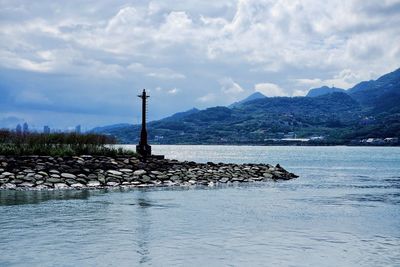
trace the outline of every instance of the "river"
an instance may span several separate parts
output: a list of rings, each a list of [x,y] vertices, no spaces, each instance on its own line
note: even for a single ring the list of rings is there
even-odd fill
[[[228,162],[278,163],[301,177],[290,181],[270,182],[213,187],[115,190],[29,192],[0,191],[0,266],[239,266],[400,266],[400,148],[388,147],[304,147],[280,146],[272,147],[250,146],[153,146],[154,153],[181,160]]]

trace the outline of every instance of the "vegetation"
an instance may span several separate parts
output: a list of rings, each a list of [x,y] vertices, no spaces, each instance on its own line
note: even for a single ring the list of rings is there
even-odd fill
[[[125,150],[121,148],[115,148],[111,146],[117,142],[114,137],[96,134],[59,133],[47,134],[31,133],[23,134],[12,132],[5,130],[0,130],[0,155],[13,155],[17,156],[28,155],[66,156],[87,155],[115,156],[120,155],[134,155],[136,154],[132,151]]]
[[[152,143],[173,144],[266,144],[275,143],[270,139],[282,139],[290,133],[298,138],[318,137],[323,135],[323,139],[315,139],[307,144],[331,145],[342,144],[354,144],[363,139],[370,138],[400,137],[400,69],[381,77],[375,81],[362,82],[348,90],[341,90],[337,88],[320,88],[314,89],[310,97],[275,97],[271,98],[259,96],[243,101],[238,102],[228,107],[215,107],[203,110],[192,109],[161,120],[148,123],[149,138]],[[137,143],[140,131],[140,125],[123,125],[94,129],[94,132],[112,135],[121,143]]]

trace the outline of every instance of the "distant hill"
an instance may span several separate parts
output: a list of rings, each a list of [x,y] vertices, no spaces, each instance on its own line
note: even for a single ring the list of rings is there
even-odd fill
[[[378,80],[365,81],[360,83],[356,85],[352,88],[348,90],[349,95],[355,99],[361,104],[367,107],[376,108],[374,107],[380,106],[380,110],[385,109],[382,105],[382,102],[386,102],[386,100],[389,100],[387,109],[393,107],[393,103],[397,101],[397,105],[400,105],[400,96],[400,68],[392,72],[382,76]],[[396,101],[393,100],[396,99]]]
[[[167,117],[163,120],[178,120],[183,118],[189,115],[194,114],[200,111],[200,110],[196,108],[192,108],[192,109],[182,112],[180,112],[176,113],[169,117]]]
[[[214,107],[203,110],[193,109],[173,115],[164,119],[148,123],[149,136],[151,143],[178,144],[262,144],[268,139],[281,138],[294,132],[297,137],[324,136],[325,144],[348,144],[352,140],[373,137],[400,137],[400,79],[399,70],[383,76],[375,81],[362,82],[347,91],[341,90],[311,97],[266,97],[260,94],[247,98],[228,107]],[[137,143],[139,135],[140,125],[120,125],[96,128],[96,132],[110,134],[117,137],[122,143]]]
[[[131,125],[132,124],[125,123],[121,123],[119,124],[115,124],[106,126],[98,127],[92,129],[91,132],[100,133],[106,133],[115,130],[115,129],[118,130],[125,127],[130,127]]]
[[[266,98],[266,96],[259,92],[255,92],[244,99],[240,101],[234,103],[228,106],[230,108],[234,108],[232,107],[238,106],[244,103],[258,99]]]
[[[336,92],[346,92],[346,90],[339,88],[334,87],[322,86],[322,87],[310,89],[306,97],[315,97]]]

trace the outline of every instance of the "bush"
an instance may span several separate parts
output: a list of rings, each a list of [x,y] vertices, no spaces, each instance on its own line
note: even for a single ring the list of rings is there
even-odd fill
[[[38,155],[63,156],[84,155],[82,154],[95,155],[111,156],[122,155],[137,155],[133,151],[125,150],[121,148],[114,148],[113,146],[116,142],[115,138],[108,136],[96,134],[59,133],[47,134],[32,133],[24,134],[20,134],[4,130],[0,130],[0,155]]]

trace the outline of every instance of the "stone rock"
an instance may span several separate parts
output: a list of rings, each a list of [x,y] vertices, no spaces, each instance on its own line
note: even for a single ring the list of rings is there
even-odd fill
[[[270,173],[268,172],[264,172],[266,173],[263,173],[263,176],[266,178],[271,178],[274,176]]]
[[[106,177],[104,175],[100,174],[99,174],[97,179],[101,184],[105,184],[106,182]]]
[[[164,181],[164,180],[168,180],[169,178],[169,176],[165,175],[157,175],[157,179]]]
[[[47,173],[43,171],[40,171],[36,174],[43,176],[44,177],[48,177],[48,174]]]
[[[135,172],[133,173],[135,176],[139,176],[143,175],[147,173],[145,170],[142,169],[140,170],[133,171]]]
[[[7,183],[2,186],[6,189],[15,189],[16,187],[16,185],[12,183]]]
[[[143,175],[140,179],[141,182],[146,183],[150,182],[151,180],[151,178],[149,176],[145,175]]]
[[[14,180],[9,180],[9,183],[18,184],[22,183],[25,181],[18,179],[12,179]]]
[[[120,172],[127,173],[131,173],[134,171],[131,169],[119,169]]]
[[[227,178],[222,178],[218,181],[222,183],[226,183],[230,180]]]
[[[97,179],[98,176],[94,174],[90,174],[86,177],[88,181],[89,180],[93,180]]]
[[[73,188],[78,189],[83,188],[86,186],[84,184],[78,183],[73,183],[75,184],[71,184],[70,187]]]
[[[181,177],[180,177],[176,175],[175,175],[171,177],[170,180],[176,182],[181,180]]]
[[[54,186],[55,189],[65,189],[69,188],[67,184],[63,183],[55,183]]]
[[[86,184],[87,182],[87,180],[83,178],[79,178],[79,177],[76,179],[74,180],[79,183]]]
[[[122,172],[114,170],[108,170],[107,173],[117,176],[121,176],[124,174]]]
[[[20,187],[31,187],[35,186],[33,183],[25,182],[22,183],[17,185]]]
[[[60,183],[63,181],[61,179],[52,177],[51,178],[47,178],[46,181],[46,182],[55,184],[56,183]]]
[[[69,173],[61,173],[61,177],[71,179],[75,179],[76,177],[76,175]]]
[[[87,185],[89,187],[96,187],[100,186],[100,182],[95,180],[92,180],[88,182]]]
[[[65,181],[66,185],[67,183],[70,187],[71,185],[76,183],[76,180],[74,179],[66,179]]]
[[[38,185],[34,188],[37,190],[44,190],[49,188],[49,187],[43,184],[39,184],[41,185]]]
[[[35,177],[31,176],[23,176],[21,179],[25,181],[31,182],[35,182],[36,181]],[[39,179],[43,178],[41,177],[41,176],[37,178]]]
[[[55,158],[44,156],[12,157],[0,155],[0,182],[1,188],[14,187],[30,189],[39,188],[49,189],[56,188],[86,188],[86,184],[93,188],[99,187],[103,185],[129,187],[170,186],[177,185],[181,186],[200,185],[213,186],[220,183],[238,182],[242,183],[273,179],[289,180],[297,176],[283,169],[280,165],[274,166],[266,164],[236,164],[212,163],[204,164],[186,161],[182,162],[175,160],[162,160],[150,158],[146,161],[141,161],[135,157],[126,157],[122,156],[114,157],[92,156],[70,157],[61,157]]]

